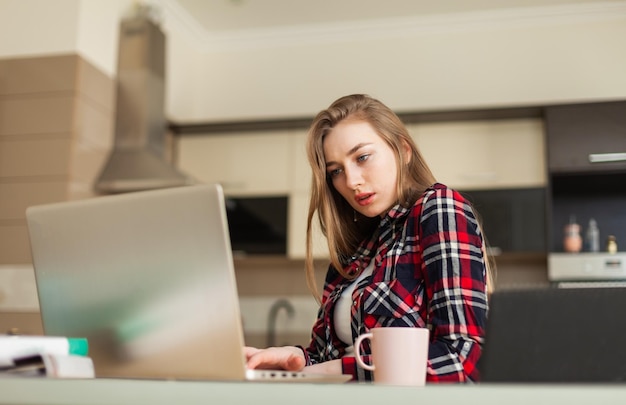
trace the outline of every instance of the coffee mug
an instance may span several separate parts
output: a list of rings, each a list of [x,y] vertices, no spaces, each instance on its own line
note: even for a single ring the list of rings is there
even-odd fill
[[[372,328],[370,332],[358,336],[354,344],[356,360],[361,367],[374,372],[374,383],[388,385],[421,386],[425,385],[426,380],[429,340],[429,330],[425,328],[407,327],[381,327]],[[371,349],[371,366],[363,361],[360,345],[365,339],[370,339]]]

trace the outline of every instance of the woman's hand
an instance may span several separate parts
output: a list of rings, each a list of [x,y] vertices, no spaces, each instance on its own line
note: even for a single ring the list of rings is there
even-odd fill
[[[342,364],[340,358],[335,360],[331,360],[324,362],[305,367],[303,371],[318,374],[342,374]]]
[[[305,366],[305,359],[304,354],[300,348],[291,346],[286,346],[282,347],[272,347],[265,349],[259,349],[252,347],[245,347],[244,350],[248,369],[276,369],[292,371],[301,371]]]

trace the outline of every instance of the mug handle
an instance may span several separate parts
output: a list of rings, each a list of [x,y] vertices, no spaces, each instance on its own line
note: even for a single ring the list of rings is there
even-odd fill
[[[357,337],[354,344],[355,358],[358,364],[363,368],[370,371],[374,371],[375,367],[374,365],[370,365],[363,362],[361,355],[360,348],[362,341],[366,339],[372,339],[373,335],[372,333],[366,333]]]

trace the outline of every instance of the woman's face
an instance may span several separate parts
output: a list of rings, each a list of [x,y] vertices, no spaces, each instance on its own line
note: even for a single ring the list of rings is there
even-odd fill
[[[368,122],[348,118],[336,125],[325,137],[323,141],[323,148],[326,164],[326,171],[331,180],[334,187],[356,211],[368,217],[383,216],[398,200],[396,184],[398,177],[395,153],[376,132]]]

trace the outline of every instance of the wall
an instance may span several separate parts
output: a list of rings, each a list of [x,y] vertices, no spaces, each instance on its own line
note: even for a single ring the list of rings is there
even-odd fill
[[[541,104],[626,98],[626,49],[621,41],[626,35],[626,1],[594,2],[547,7],[425,17],[358,26],[339,24],[307,32],[295,29],[276,32],[252,32],[241,37],[213,38],[189,23],[190,18],[175,1],[152,0],[159,8],[168,40],[168,114],[171,119],[183,122],[195,122],[311,116],[341,94],[363,92],[377,96],[398,111],[417,111]],[[0,37],[13,39],[0,42],[0,57],[76,52],[107,75],[115,75],[118,20],[131,9],[132,1],[42,0],[0,0]]]
[[[104,161],[112,144],[114,103],[114,76],[117,59],[118,21],[132,2],[128,0],[97,1],[67,0],[44,1],[38,0],[0,0],[0,38],[5,38],[0,43],[0,334],[16,326],[21,333],[41,333],[42,329],[36,293],[24,212],[27,206],[94,196],[92,184]]]
[[[77,20],[79,13],[79,0],[61,0],[53,2],[39,1],[0,0],[0,37],[12,39],[0,41],[0,58],[27,56],[38,54],[49,54],[65,53],[74,50],[77,34]]]
[[[30,263],[30,254],[27,243],[24,210],[31,205],[93,196],[92,183],[107,156],[112,143],[114,82],[77,55],[61,55],[59,56],[0,59],[0,70],[3,79],[0,86],[0,193],[3,197],[0,201],[0,263]]]
[[[0,58],[19,57],[76,53],[108,76],[115,76],[117,59],[118,26],[120,18],[131,10],[132,0],[115,0],[99,1],[77,0],[57,0],[53,1],[39,0],[0,0],[0,38],[11,38],[11,40],[0,41]]]
[[[286,37],[292,35],[294,40],[281,37],[266,45],[233,40],[229,50],[217,43],[194,41],[201,50],[191,62],[185,58],[171,60],[168,110],[172,118],[179,121],[214,121],[276,117],[309,117],[342,94],[364,92],[380,98],[397,111],[420,111],[545,104],[575,101],[626,98],[626,51],[622,39],[626,37],[626,2],[598,3],[596,8],[567,6],[519,13],[497,12],[416,20],[415,24],[401,29],[389,27],[390,35],[373,27],[374,35],[359,28],[342,35],[316,33],[303,37],[297,30],[281,32]],[[171,33],[170,48],[193,43],[170,19],[168,23]]]
[[[0,311],[9,311],[10,323],[25,318],[26,329],[37,330],[38,309],[34,286],[25,211],[28,206],[90,197],[94,196],[92,185],[107,157],[112,144],[114,113],[114,81],[76,54],[52,56],[0,59],[0,175],[0,298]],[[0,318],[0,332],[6,326]]]

